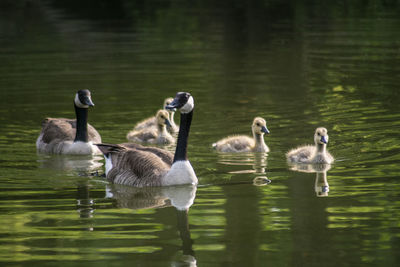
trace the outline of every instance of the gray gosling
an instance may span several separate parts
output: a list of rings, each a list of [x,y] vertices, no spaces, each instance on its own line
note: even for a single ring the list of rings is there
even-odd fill
[[[268,134],[270,133],[266,126],[266,121],[260,117],[256,117],[253,121],[252,127],[253,138],[244,135],[236,136],[230,136],[220,140],[212,145],[217,151],[224,152],[269,152],[269,149],[264,140],[264,133]]]
[[[156,115],[151,117],[146,119],[138,123],[134,126],[133,130],[141,130],[147,128],[156,127],[157,123]],[[168,132],[172,133],[176,133],[179,131],[179,127],[175,124],[174,120],[174,116],[175,110],[167,110],[169,114],[169,117],[170,125],[167,125],[167,128]],[[163,109],[173,101],[173,98],[169,97],[164,100]]]
[[[42,153],[65,154],[89,155],[92,154],[101,154],[100,150],[92,143],[97,143],[101,142],[101,137],[94,127],[87,123],[88,113],[88,108],[94,106],[94,104],[91,99],[91,91],[87,90],[80,90],[75,94],[74,104],[76,116],[76,120],[63,118],[47,118],[43,120],[41,133],[37,139],[36,144],[37,150]]]
[[[115,145],[111,144],[96,144],[104,155],[105,159],[106,177],[112,183],[129,185],[138,187],[153,186],[165,186],[185,184],[197,184],[198,180],[194,171],[187,157],[187,147],[189,132],[193,114],[194,106],[194,99],[189,93],[183,92],[178,93],[171,104],[166,106],[167,109],[177,109],[180,111],[181,122],[175,154],[163,149],[154,147],[146,147],[139,144],[132,143]]]
[[[155,144],[161,145],[175,143],[175,140],[167,130],[167,126],[171,124],[168,118],[169,114],[167,110],[159,110],[156,114],[155,119],[156,117],[156,125],[153,127],[144,128],[140,130],[134,130],[130,131],[127,135],[127,139],[132,142]]]
[[[334,162],[333,156],[328,152],[326,148],[329,138],[327,133],[327,129],[322,127],[318,127],[315,132],[314,137],[315,146],[309,145],[303,146],[290,150],[286,155],[288,162],[293,163],[319,164],[330,164]]]

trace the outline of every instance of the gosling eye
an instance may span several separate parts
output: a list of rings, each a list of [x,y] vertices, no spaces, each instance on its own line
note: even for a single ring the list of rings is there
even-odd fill
[[[260,126],[260,123],[256,123],[256,126]]]
[[[320,136],[320,133],[318,131],[317,135]]]

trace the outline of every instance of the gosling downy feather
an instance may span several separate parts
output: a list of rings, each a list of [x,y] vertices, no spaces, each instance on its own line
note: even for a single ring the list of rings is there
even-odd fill
[[[156,116],[152,116],[152,117],[146,119],[138,123],[134,126],[133,130],[137,130],[136,131],[149,128],[154,127],[157,125],[157,120]],[[170,125],[167,125],[167,131],[171,133],[175,133],[179,131],[179,127],[175,124],[174,120],[174,116],[175,110],[167,110],[169,114],[169,117]],[[163,109],[173,101],[173,98],[169,97],[164,100]]]
[[[315,146],[307,145],[296,148],[289,151],[286,155],[289,162],[294,163],[319,164],[329,164],[333,163],[334,159],[332,155],[328,152],[326,148],[329,138],[326,128],[320,127],[315,130],[314,138]]]
[[[171,103],[167,107],[167,109],[179,109],[181,113],[181,125],[178,136],[176,150],[174,155],[168,151],[159,148],[149,147],[145,147],[134,143],[117,145],[107,144],[97,144],[99,148],[104,154],[106,162],[106,176],[109,181],[116,184],[124,184],[138,187],[153,186],[165,186],[183,184],[197,184],[198,180],[194,171],[190,163],[187,158],[187,145],[190,127],[193,115],[194,103],[193,97],[189,93],[183,92],[179,92]]]
[[[166,126],[170,125],[169,114],[167,110],[159,110],[155,116],[156,120],[156,125],[153,127],[144,128],[140,130],[132,130],[127,134],[127,138],[129,141],[141,143],[157,144],[161,145],[166,144],[170,144],[175,142],[175,140],[167,130]]]
[[[87,123],[88,113],[88,108],[94,105],[91,99],[91,95],[89,90],[80,90],[75,94],[74,104],[76,116],[76,120],[63,118],[46,118],[42,123],[42,130],[36,142],[37,150],[42,153],[65,154],[79,154],[83,155],[94,154],[101,154],[98,148],[93,143],[101,142],[101,137],[94,127]]]
[[[270,133],[266,126],[266,121],[260,117],[256,117],[253,121],[252,127],[253,138],[244,135],[234,136],[230,136],[220,140],[212,145],[217,151],[224,152],[269,152],[269,148],[264,141],[264,135],[265,133],[269,134]]]

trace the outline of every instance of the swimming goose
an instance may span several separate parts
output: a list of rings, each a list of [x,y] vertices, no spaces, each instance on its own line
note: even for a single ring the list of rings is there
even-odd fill
[[[181,122],[175,154],[174,155],[168,151],[159,148],[142,146],[134,143],[114,145],[110,144],[96,144],[103,153],[106,161],[106,176],[109,181],[116,184],[124,184],[138,187],[153,186],[165,186],[183,184],[197,184],[198,180],[194,171],[190,163],[187,158],[187,143],[193,114],[194,104],[194,99],[189,93],[183,92],[179,92],[171,103],[165,107],[168,109],[179,109],[181,113]]]
[[[266,126],[266,121],[260,117],[256,117],[253,121],[252,128],[253,138],[244,135],[238,136],[230,136],[220,140],[212,145],[217,151],[224,152],[268,152],[269,150],[268,146],[265,143],[263,138],[265,133],[269,134],[270,133]]]
[[[315,146],[309,145],[303,146],[290,150],[286,155],[289,162],[294,163],[301,163],[314,164],[316,163],[331,164],[334,160],[333,156],[328,152],[326,148],[329,138],[327,133],[327,129],[322,127],[318,127],[315,132],[314,137]]]
[[[152,116],[152,117],[146,119],[138,123],[134,126],[133,130],[141,130],[146,128],[150,128],[156,126],[157,122],[157,120],[156,116]],[[175,133],[179,131],[179,127],[175,124],[174,120],[174,116],[175,110],[167,110],[169,114],[169,117],[170,125],[167,125],[167,131],[171,133]],[[173,98],[169,97],[164,100],[163,109],[173,101]]]
[[[87,90],[80,90],[75,94],[74,104],[76,116],[76,120],[63,118],[46,118],[42,123],[42,130],[36,142],[37,151],[44,153],[65,154],[79,154],[83,155],[94,154],[101,154],[98,148],[92,144],[101,142],[101,137],[94,127],[87,123],[88,113],[88,108],[94,106],[94,104],[91,99],[91,92]]]
[[[159,110],[155,116],[156,120],[156,124],[154,127],[144,128],[140,130],[134,130],[130,131],[127,135],[127,140],[134,142],[154,144],[170,144],[175,142],[175,139],[171,136],[166,127],[171,124],[168,118],[169,114],[167,110]]]

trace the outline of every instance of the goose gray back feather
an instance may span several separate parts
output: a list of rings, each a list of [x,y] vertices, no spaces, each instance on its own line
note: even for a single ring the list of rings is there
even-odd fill
[[[153,147],[145,147],[138,144],[125,143],[120,145],[102,144],[97,145],[100,149],[112,163],[113,167],[107,174],[107,178],[111,183],[129,185],[137,187],[156,186],[161,186],[161,178],[167,173],[171,166],[173,159],[173,154],[168,151]]]
[[[72,141],[74,140],[76,133],[76,120],[63,118],[47,118],[42,121],[42,134],[43,134],[42,138],[43,142],[48,143],[52,142],[53,140]],[[102,141],[100,135],[92,125],[88,124],[88,140],[94,143],[98,143]]]
[[[51,153],[58,154],[62,153],[64,145],[71,145],[74,141],[76,133],[76,120],[72,119],[62,118],[47,118],[42,121],[42,129],[40,134],[37,140],[37,148],[39,152],[46,153]],[[88,137],[88,142],[99,143],[101,142],[101,136],[93,126],[87,123]]]

